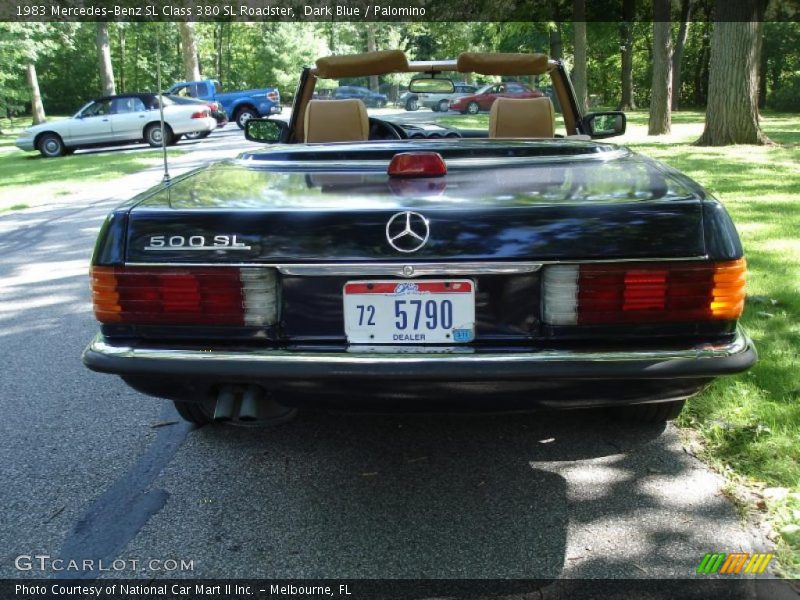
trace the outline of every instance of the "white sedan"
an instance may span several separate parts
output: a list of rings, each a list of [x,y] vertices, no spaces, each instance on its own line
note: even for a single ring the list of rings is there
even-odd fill
[[[15,142],[17,147],[26,151],[39,150],[44,157],[62,156],[82,147],[122,144],[143,141],[155,147],[177,143],[182,135],[194,132],[212,131],[218,126],[208,108],[194,105],[178,105],[167,98],[163,98],[164,130],[163,139],[160,122],[159,95],[151,93],[136,93],[99,98],[88,103],[71,118],[42,123],[24,130]]]

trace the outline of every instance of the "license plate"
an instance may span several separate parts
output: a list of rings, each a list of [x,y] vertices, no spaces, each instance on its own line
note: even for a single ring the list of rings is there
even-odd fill
[[[443,344],[466,343],[474,340],[475,316],[475,283],[470,280],[428,280],[412,282],[379,280],[381,281],[352,281],[345,284],[343,292],[345,333],[349,342],[355,344]]]

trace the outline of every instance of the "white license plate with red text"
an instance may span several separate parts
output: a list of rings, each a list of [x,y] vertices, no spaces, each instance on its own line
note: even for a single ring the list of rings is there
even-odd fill
[[[343,292],[345,333],[350,344],[443,344],[466,343],[474,340],[475,318],[475,283],[470,280],[435,280],[405,281],[378,280],[374,281],[352,281],[345,284]]]

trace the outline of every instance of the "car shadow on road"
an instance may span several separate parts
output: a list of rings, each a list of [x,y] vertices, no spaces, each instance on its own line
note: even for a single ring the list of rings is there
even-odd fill
[[[695,569],[697,556],[680,557],[674,546],[691,545],[692,513],[678,529],[663,520],[675,520],[674,491],[662,499],[647,486],[659,487],[651,480],[691,477],[691,459],[662,440],[663,426],[635,427],[619,424],[598,411],[550,412],[497,415],[357,415],[307,411],[291,425],[273,430],[212,426],[193,431],[182,450],[199,456],[200,469],[188,482],[169,466],[167,487],[173,495],[181,494],[182,507],[208,526],[210,535],[249,554],[249,575],[278,577],[461,578],[551,578],[572,574],[583,577],[662,577],[664,566]],[[731,508],[721,497],[718,506],[703,507],[702,521],[730,520]],[[642,519],[642,546],[627,550],[623,522],[635,528]],[[621,539],[616,540],[612,528],[619,526]],[[646,564],[633,564],[632,553]],[[615,539],[621,552],[613,554]]]

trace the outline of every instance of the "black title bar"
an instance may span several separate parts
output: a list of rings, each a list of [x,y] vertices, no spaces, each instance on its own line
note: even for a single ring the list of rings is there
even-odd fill
[[[574,20],[572,0],[516,0],[505,2],[493,0],[178,0],[0,0],[0,21],[319,21],[365,22],[488,21],[564,22]],[[764,0],[728,0],[718,3],[713,0],[698,0],[693,6],[692,20],[754,21],[787,21],[800,19],[800,0],[772,0],[765,6]],[[585,14],[577,20],[592,22],[653,21],[653,0],[637,0],[631,3],[620,0],[592,0],[585,3]],[[680,2],[674,2],[672,20],[679,20]]]

